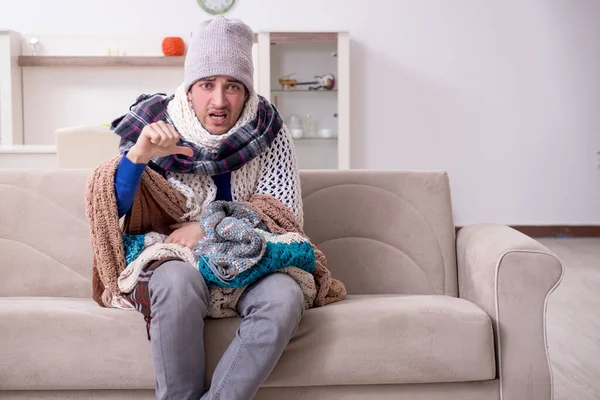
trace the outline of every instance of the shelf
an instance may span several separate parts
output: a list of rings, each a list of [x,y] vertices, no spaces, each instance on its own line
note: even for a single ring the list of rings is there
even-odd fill
[[[316,44],[337,43],[338,37],[338,33],[334,32],[270,32],[270,42],[272,45],[285,44]]]
[[[57,150],[55,145],[5,145],[0,147],[0,154],[56,154]]]
[[[339,91],[335,90],[287,90],[271,90],[272,93],[295,93],[299,92],[316,93],[336,93]]]
[[[298,138],[293,138],[293,140],[336,140],[339,138],[337,137],[302,137]]]
[[[18,63],[20,67],[117,67],[183,67],[184,63],[184,57],[148,56],[19,56]]]
[[[18,56],[18,65],[21,67],[179,67],[184,65],[185,57],[147,56]],[[271,33],[272,44],[308,43],[337,43],[337,33],[320,32],[312,33],[282,33]]]

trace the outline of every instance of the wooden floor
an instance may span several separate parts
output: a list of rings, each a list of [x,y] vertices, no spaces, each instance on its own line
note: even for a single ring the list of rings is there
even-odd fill
[[[538,240],[556,254],[565,265],[565,274],[562,283],[550,297],[548,301],[547,318],[547,333],[549,351],[554,378],[555,400],[600,400],[600,238],[552,239],[546,237]]]

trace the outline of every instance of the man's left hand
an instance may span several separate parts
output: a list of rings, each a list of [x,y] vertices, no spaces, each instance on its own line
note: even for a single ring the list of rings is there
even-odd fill
[[[170,226],[173,231],[165,240],[164,243],[173,243],[178,244],[182,246],[190,248],[194,248],[201,239],[202,239],[203,235],[201,231],[199,222],[186,222],[182,223],[178,223]]]

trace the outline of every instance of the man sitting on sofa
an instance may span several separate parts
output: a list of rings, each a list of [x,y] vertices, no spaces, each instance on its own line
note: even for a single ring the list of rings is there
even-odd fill
[[[293,143],[275,108],[254,90],[252,52],[253,32],[245,23],[220,16],[201,24],[190,43],[185,62],[184,81],[173,96],[141,96],[128,113],[113,122],[111,129],[120,136],[122,156],[115,173],[114,184],[119,218],[130,211],[146,165],[163,170],[169,184],[185,196],[189,210],[187,222],[176,224],[164,242],[192,248],[204,237],[198,221],[204,208],[216,200],[247,201],[256,193],[270,195],[285,205],[302,226],[302,206],[299,177]],[[156,379],[156,398],[161,399],[251,399],[275,366],[285,347],[295,332],[304,311],[303,293],[296,281],[286,274],[271,273],[245,289],[237,304],[237,311],[242,318],[240,328],[215,370],[210,388],[203,397],[205,360],[203,339],[204,319],[207,315],[210,299],[209,288],[197,268],[179,260],[169,260],[154,270],[147,286],[151,312],[150,334]]]

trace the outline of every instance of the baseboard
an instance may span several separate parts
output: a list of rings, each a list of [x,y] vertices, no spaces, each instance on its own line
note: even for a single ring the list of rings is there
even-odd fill
[[[511,225],[512,228],[531,237],[600,237],[600,225],[588,225],[590,226],[582,225],[544,225],[540,226],[528,225]],[[456,233],[462,228],[460,227],[456,227]]]

